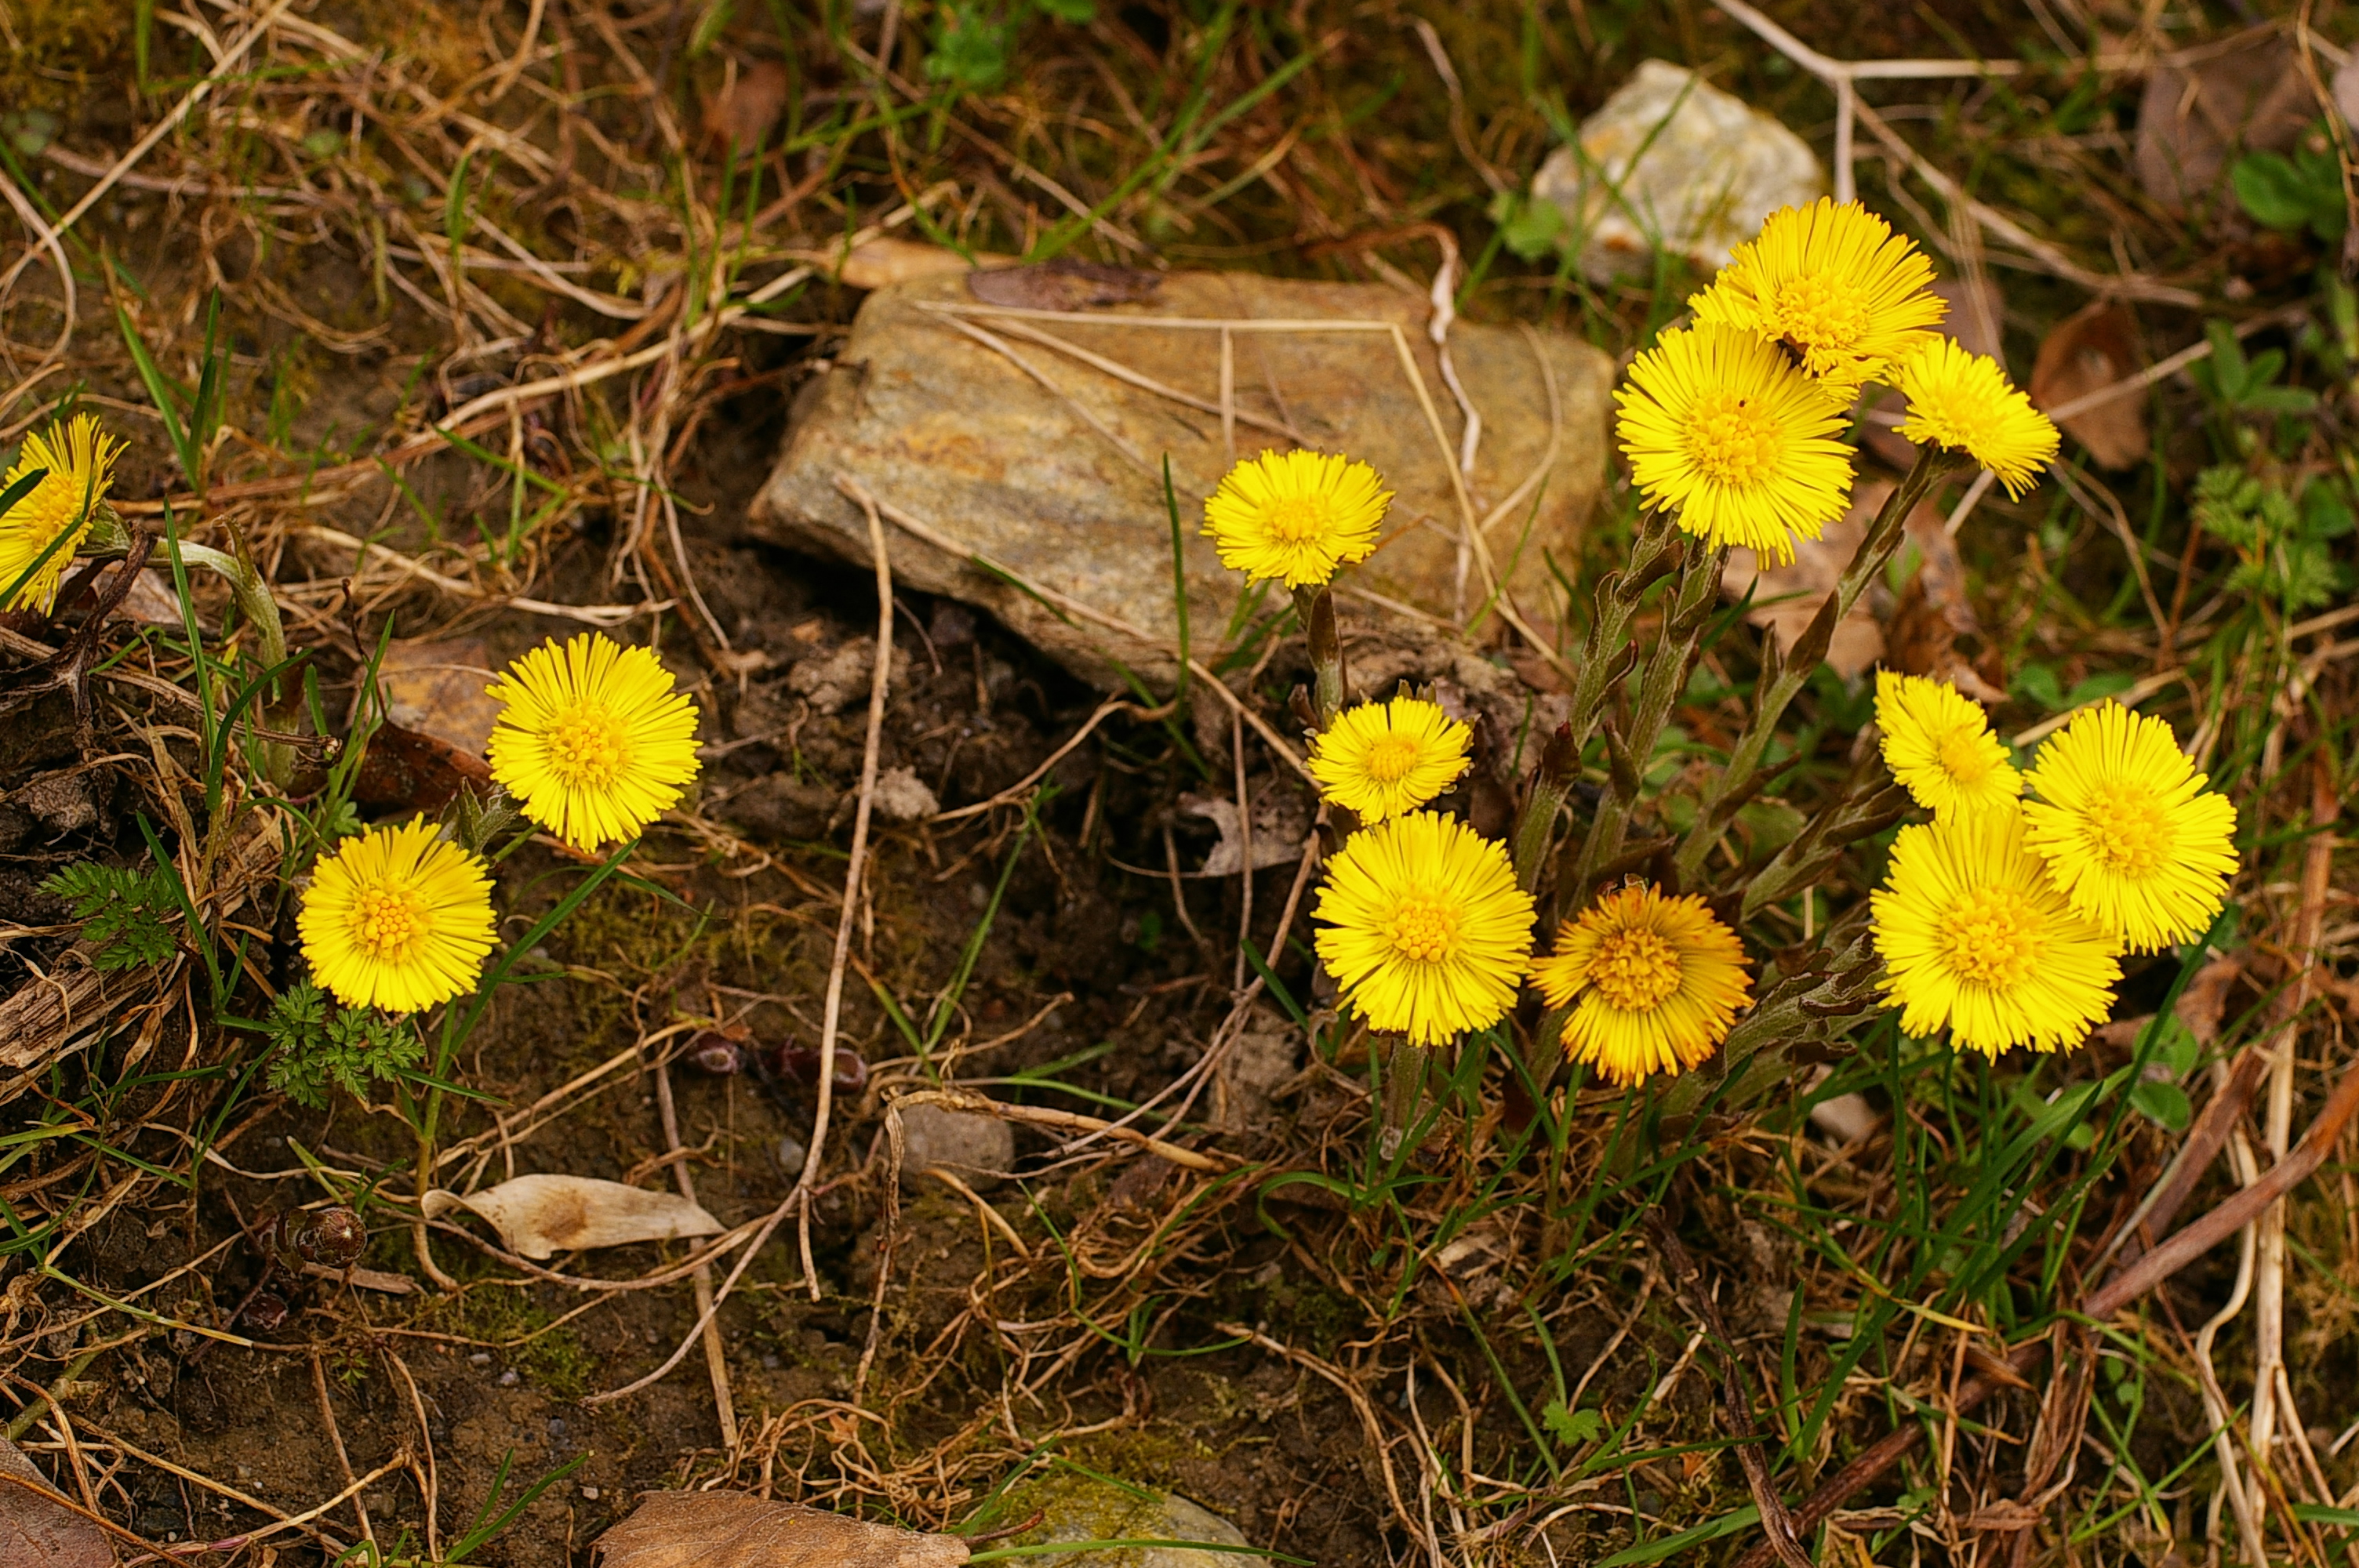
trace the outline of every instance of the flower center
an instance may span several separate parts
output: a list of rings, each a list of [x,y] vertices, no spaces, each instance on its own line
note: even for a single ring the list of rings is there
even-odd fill
[[[2098,788],[2087,809],[2086,819],[2095,856],[2110,871],[2133,880],[2146,879],[2162,870],[2171,857],[2172,838],[2168,819],[2153,791],[2136,784],[2115,784]]]
[[[1679,990],[1682,976],[1680,956],[1672,946],[1650,930],[1625,930],[1604,938],[1588,973],[1590,981],[1613,1007],[1628,1011],[1651,1011]]]
[[[377,886],[362,892],[356,904],[353,938],[375,962],[399,963],[431,929],[431,915],[429,907],[411,889],[400,886]]]
[[[1314,495],[1286,495],[1272,498],[1263,505],[1263,523],[1272,538],[1285,544],[1303,544],[1322,536],[1331,526],[1331,508],[1325,497]]]
[[[1417,962],[1438,963],[1454,956],[1460,946],[1461,914],[1458,904],[1425,895],[1409,895],[1397,905],[1386,928],[1386,937],[1397,955]]]
[[[1686,437],[1687,452],[1692,465],[1712,481],[1738,487],[1760,483],[1774,474],[1784,448],[1782,434],[1773,416],[1738,394],[1717,390],[1699,396],[1691,409]]]
[[[2038,953],[2038,917],[2022,893],[2011,888],[1989,887],[1968,890],[1951,907],[1946,925],[1950,968],[1960,980],[2002,989],[2017,986],[2028,978]]]
[[[1371,745],[1365,758],[1366,771],[1373,779],[1383,784],[1396,784],[1407,777],[1418,762],[1421,748],[1414,738],[1397,733],[1389,733]]]
[[[1856,288],[1840,279],[1816,274],[1807,274],[1786,281],[1776,293],[1774,314],[1784,336],[1804,349],[1849,349],[1865,334],[1869,318],[1866,301]]]
[[[1937,753],[1940,766],[1956,784],[1969,786],[1978,784],[1990,775],[1995,766],[1990,750],[1978,732],[1962,728],[1943,735],[1938,743]]]
[[[615,784],[629,758],[626,730],[609,709],[599,704],[584,703],[558,714],[547,730],[548,761],[551,771],[565,786],[575,789],[606,789]]]

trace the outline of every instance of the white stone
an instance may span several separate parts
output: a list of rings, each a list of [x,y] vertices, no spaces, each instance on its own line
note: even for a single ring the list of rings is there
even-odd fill
[[[1549,156],[1533,179],[1532,196],[1558,206],[1569,222],[1568,243],[1581,244],[1581,270],[1595,282],[1647,270],[1657,243],[1712,270],[1727,264],[1732,244],[1753,236],[1771,211],[1814,200],[1826,192],[1824,175],[1808,146],[1788,128],[1679,66],[1649,59],[1582,126],[1578,147],[1560,147]]]

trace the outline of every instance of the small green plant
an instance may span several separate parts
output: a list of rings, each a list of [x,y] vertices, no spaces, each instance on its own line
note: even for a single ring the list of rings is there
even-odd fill
[[[414,1024],[368,1009],[353,1009],[333,1001],[307,979],[296,981],[276,999],[264,1028],[275,1054],[266,1073],[270,1087],[313,1109],[325,1108],[331,1090],[339,1088],[364,1101],[374,1080],[394,1078],[418,1067],[424,1047]]]
[[[2241,465],[2218,465],[2202,470],[2197,481],[2192,514],[2208,535],[2236,549],[2243,558],[2229,580],[2230,589],[2270,597],[2292,613],[2331,603],[2350,582],[2347,569],[2332,558],[2329,542],[2351,534],[2354,525],[2354,510],[2329,479],[2312,479],[2304,483],[2298,496],[2288,493],[2281,482],[2253,474]]]
[[[2271,347],[2247,357],[2228,321],[2215,319],[2206,322],[2206,334],[2212,350],[2210,359],[2191,366],[2190,373],[2207,399],[2230,417],[2240,415],[2297,415],[2310,412],[2317,405],[2317,393],[2303,387],[2274,384],[2288,363],[2284,351]]]
[[[1017,37],[1025,24],[1038,16],[1070,24],[1084,24],[1095,18],[1095,0],[1014,0],[1014,4],[998,4],[992,0],[950,0],[937,12],[932,46],[924,60],[927,77],[961,93],[990,92],[1006,81]]]
[[[86,862],[61,869],[40,884],[43,892],[69,903],[92,948],[92,964],[103,973],[160,964],[173,953],[176,939],[168,921],[181,909],[179,891],[169,869],[159,867],[146,871]]]
[[[2238,161],[2231,171],[2231,184],[2242,206],[2258,223],[2281,231],[2307,230],[2321,243],[2340,239],[2347,224],[2347,215],[2339,157],[2321,128],[2290,157],[2272,152],[2253,152]]]

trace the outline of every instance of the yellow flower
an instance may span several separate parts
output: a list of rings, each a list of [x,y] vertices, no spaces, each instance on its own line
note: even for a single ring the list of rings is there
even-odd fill
[[[1983,709],[1945,682],[1882,670],[1877,673],[1875,712],[1884,760],[1894,779],[1904,786],[1919,805],[1944,817],[1960,809],[2009,807],[2022,795],[2023,780],[2010,762],[2007,749],[1992,731]]]
[[[1533,980],[1550,1008],[1577,1004],[1562,1028],[1569,1058],[1593,1065],[1615,1085],[1632,1086],[1655,1072],[1680,1073],[1705,1061],[1727,1034],[1736,1012],[1750,997],[1741,942],[1696,896],[1665,897],[1652,886],[1634,883],[1604,894],[1594,906],[1562,924],[1554,953],[1533,966]]]
[[[1944,300],[1930,291],[1931,265],[1912,243],[1855,201],[1840,205],[1822,197],[1810,205],[1772,212],[1756,239],[1732,247],[1731,260],[1708,289],[1689,300],[1699,322],[1723,322],[1787,344],[1832,401],[1847,406],[1863,383],[1881,378],[1892,364],[1926,340],[1947,310]]]
[[[435,827],[421,819],[353,838],[317,862],[297,921],[306,957],[318,981],[346,1005],[402,1013],[419,1011],[473,989],[481,961],[494,945],[489,878],[480,859],[437,837]]]
[[[2055,425],[2009,382],[2005,371],[1990,357],[1971,353],[1951,338],[1938,337],[1898,363],[1892,379],[1908,406],[1897,432],[1908,440],[1962,451],[1995,474],[2012,498],[2018,499],[2036,483],[2039,473],[2056,455],[2060,441]]]
[[[1315,936],[1318,957],[1341,987],[1345,1003],[1377,1030],[1403,1033],[1416,1045],[1433,1046],[1499,1022],[1512,1007],[1530,954],[1534,901],[1517,886],[1506,849],[1455,818],[1421,811],[1392,819],[1353,834],[1330,863],[1314,916],[1324,923]]]
[[[1885,963],[1886,1006],[1902,1009],[1901,1027],[1913,1036],[1930,1036],[1947,1024],[1957,1042],[1992,1054],[2018,1045],[2050,1052],[2077,1044],[2107,1016],[2119,974],[2115,941],[2101,925],[2072,911],[2026,840],[2022,809],[2013,806],[1903,827],[1894,844],[1886,886],[1872,893],[1874,939]]]
[[[2098,922],[2134,951],[2145,952],[2204,934],[2220,910],[2238,862],[2233,841],[2236,813],[2179,748],[2167,723],[2110,701],[2081,713],[2041,748],[2028,779],[2039,799],[2025,806],[2030,843],[2050,864],[2052,876],[2073,909]]]
[[[1288,589],[1328,582],[1340,564],[1363,561],[1374,551],[1378,529],[1393,495],[1368,464],[1332,454],[1299,450],[1281,453],[1268,451],[1237,463],[1206,502],[1204,535],[1212,539],[1223,564],[1254,579],[1277,579]]]
[[[1711,544],[1748,546],[1781,565],[1794,558],[1794,535],[1813,540],[1846,509],[1853,474],[1851,450],[1836,438],[1846,423],[1843,413],[1824,398],[1774,344],[1728,326],[1703,326],[1667,332],[1631,365],[1625,384],[1616,390],[1620,442],[1637,486],[1654,507],[1677,509],[1680,527]]]
[[[590,853],[609,841],[630,838],[681,798],[683,785],[699,772],[694,741],[699,712],[649,649],[620,646],[600,633],[584,633],[561,645],[553,640],[524,654],[487,690],[505,705],[488,746],[493,778],[519,800],[526,815],[578,849]]]
[[[36,469],[48,470],[45,478],[0,518],[0,594],[17,580],[60,535],[71,535],[1,608],[33,608],[46,614],[53,606],[61,576],[109,490],[114,462],[123,443],[103,433],[95,417],[86,414],[25,438],[17,460],[0,483],[3,490]]]
[[[1312,739],[1308,767],[1326,799],[1353,812],[1364,823],[1374,823],[1412,811],[1449,790],[1468,766],[1471,730],[1465,723],[1451,719],[1437,704],[1412,697],[1397,697],[1386,702],[1361,704],[1339,715],[1333,728]]]

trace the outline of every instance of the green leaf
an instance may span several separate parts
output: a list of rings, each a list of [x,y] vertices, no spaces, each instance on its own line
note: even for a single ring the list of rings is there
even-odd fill
[[[1071,25],[1084,25],[1094,20],[1097,13],[1094,0],[1035,0],[1041,12],[1054,20]]]
[[[2127,689],[2136,684],[2136,676],[2127,671],[2105,671],[2093,675],[2077,683],[2064,699],[2062,707],[2076,708]]]
[[[2307,225],[2311,220],[2313,195],[2310,179],[2290,159],[2276,153],[2259,152],[2240,159],[2231,170],[2231,185],[2243,207],[2256,222],[2274,229],[2296,229]]]
[[[1495,200],[1493,217],[1499,222],[1501,243],[1519,259],[1529,263],[1543,258],[1561,243],[1568,225],[1563,211],[1551,202],[1504,192]]]
[[[1759,1508],[1749,1504],[1726,1516],[1677,1534],[1630,1547],[1598,1563],[1594,1568],[1631,1568],[1635,1565],[1658,1563],[1691,1548],[1719,1540],[1758,1523]]]
[[[2359,1530],[2359,1509],[2340,1508],[2307,1503],[2297,1503],[2292,1506],[2293,1516],[2301,1522]]]
[[[944,82],[963,92],[989,92],[1002,84],[1009,69],[1015,29],[1009,22],[971,0],[951,0],[939,13],[934,47],[923,61],[928,79]]]
[[[1601,1412],[1593,1409],[1569,1411],[1561,1399],[1552,1399],[1542,1408],[1541,1422],[1551,1435],[1570,1448],[1595,1442],[1604,1434],[1605,1423]]]
[[[2032,663],[2025,665],[2018,671],[2012,684],[2014,692],[2037,703],[2050,713],[2068,706],[2054,668],[2043,664]]]
[[[2175,1084],[2142,1078],[2131,1087],[2130,1099],[2135,1108],[2168,1130],[2175,1132],[2183,1130],[2191,1120],[2191,1104],[2187,1094]]]
[[[178,890],[168,873],[159,867],[144,873],[135,870],[84,862],[63,869],[43,881],[40,891],[69,903],[82,927],[82,937],[92,945],[91,962],[103,973],[162,964],[174,951],[175,938],[168,921],[179,910]]]

